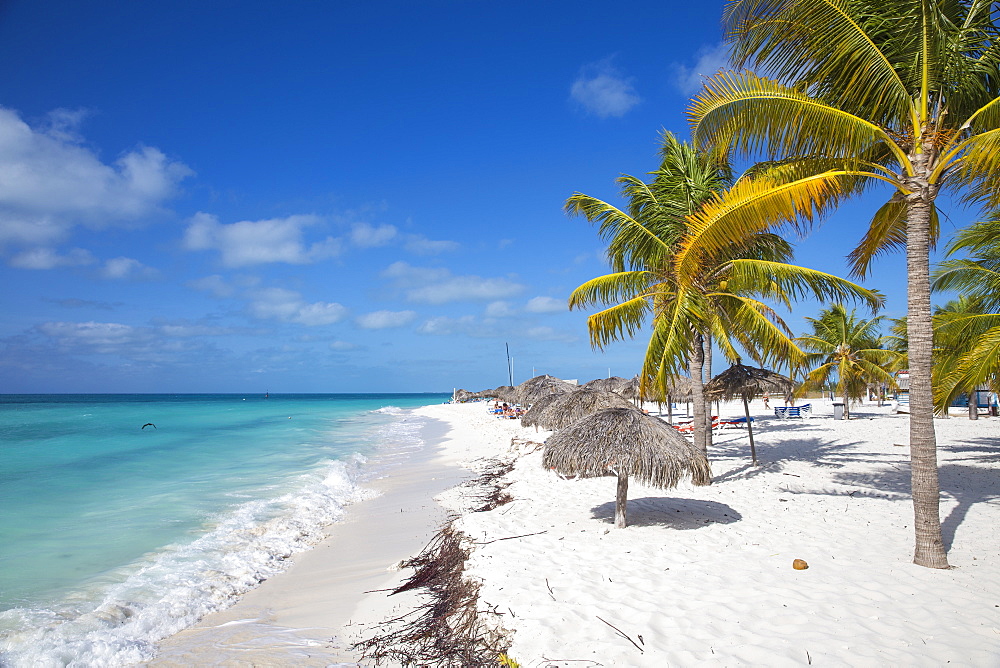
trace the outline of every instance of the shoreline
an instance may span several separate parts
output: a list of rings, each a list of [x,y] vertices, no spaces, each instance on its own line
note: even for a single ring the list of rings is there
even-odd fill
[[[432,497],[460,484],[472,474],[448,460],[441,445],[452,427],[446,422],[431,419],[420,431],[424,446],[400,465],[364,486],[377,490],[380,495],[350,505],[342,521],[330,525],[322,542],[292,558],[289,568],[257,586],[229,608],[209,614],[196,624],[159,642],[156,656],[144,665],[160,667],[245,664],[320,666],[336,665],[357,666],[357,656],[349,649],[366,620],[382,619],[408,602],[404,595],[392,600],[366,592],[394,587],[406,575],[393,566],[421,550],[446,519],[446,511]]]
[[[650,666],[677,665],[992,665],[1000,661],[1000,534],[1000,480],[997,476],[996,420],[936,419],[942,490],[941,517],[953,570],[938,571],[912,565],[912,503],[909,496],[908,416],[871,405],[857,407],[849,421],[832,420],[832,406],[819,400],[810,418],[778,420],[759,404],[751,406],[761,467],[750,467],[746,429],[716,431],[711,452],[713,485],[659,490],[633,483],[629,491],[629,528],[613,528],[614,482],[611,478],[564,480],[541,467],[541,451],[531,444],[512,445],[512,437],[540,443],[548,434],[488,415],[484,403],[426,406],[412,410],[440,427],[422,465],[440,466],[456,475],[433,490],[423,480],[412,481],[410,501],[432,516],[456,513],[455,527],[474,544],[464,573],[481,584],[479,606],[512,635],[511,657],[522,665],[561,668],[604,665]],[[370,581],[323,578],[325,555],[317,547],[228,611],[228,628],[217,614],[198,626],[211,626],[202,641],[223,630],[242,643],[204,645],[184,662],[163,654],[149,665],[240,664],[360,665],[343,651],[377,624],[411,610],[416,599],[363,591],[393,587],[407,574],[385,571],[386,559],[370,558]],[[512,502],[487,512],[469,512],[470,494],[458,484],[472,477],[476,460],[516,456],[515,468],[507,475]],[[302,585],[283,585],[300,578],[313,584],[311,614],[326,610],[322,628],[309,615],[275,613],[287,626],[250,629],[265,616],[236,615],[261,597],[288,611]],[[403,486],[386,478],[386,495],[352,506],[347,522],[358,524],[368,511],[381,521],[390,513],[374,506]],[[324,548],[339,535],[373,539],[373,525],[339,529],[335,524]],[[412,540],[391,563],[417,554],[427,541]],[[341,615],[338,643],[322,645],[335,627],[334,616]],[[721,415],[742,415],[742,406],[722,405]],[[792,559],[805,559],[809,569],[793,570]],[[439,527],[430,523],[427,538]]]

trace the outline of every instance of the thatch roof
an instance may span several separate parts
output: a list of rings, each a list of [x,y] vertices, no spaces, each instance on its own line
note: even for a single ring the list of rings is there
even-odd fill
[[[584,384],[581,388],[586,389],[614,392],[617,392],[631,382],[627,379],[615,376],[607,378],[601,378],[590,381]]]
[[[666,391],[663,395],[649,389],[642,395],[641,399],[645,401],[656,401],[665,402],[668,397],[675,400],[688,398],[693,391],[693,382],[688,376],[674,376],[669,379]],[[640,381],[637,375],[619,389],[615,391],[632,400],[640,399]]]
[[[787,377],[766,369],[745,366],[738,362],[713,378],[706,386],[706,394],[714,400],[720,398],[724,400],[739,398],[748,401],[757,395],[765,392],[786,395],[791,393],[793,386],[792,381]]]
[[[511,403],[516,403],[516,389],[512,386],[506,385],[508,386],[501,386],[492,391],[493,392],[492,396],[499,400]]]
[[[548,375],[541,375],[530,379],[522,383],[515,388],[514,401],[523,405],[530,405],[540,398],[549,394],[571,392],[577,389],[576,385]]]
[[[528,408],[520,418],[522,426],[528,427],[532,426],[549,429],[542,426],[542,421],[547,410],[550,405],[565,395],[561,393],[554,393],[539,398]]]
[[[625,473],[645,484],[661,488],[670,488],[676,486],[684,474],[690,474],[694,485],[706,485],[711,483],[711,472],[708,460],[704,453],[663,421],[629,408],[612,408],[602,410],[559,431],[546,439],[542,465],[565,475],[593,477]]]
[[[453,400],[459,402],[464,402],[476,397],[476,394],[466,390],[462,389],[457,389],[454,393]]]
[[[621,408],[635,410],[626,398],[616,393],[583,388],[567,394],[550,395],[539,400],[522,418],[522,426],[537,426],[545,429],[556,430],[562,429],[600,410],[608,408]]]

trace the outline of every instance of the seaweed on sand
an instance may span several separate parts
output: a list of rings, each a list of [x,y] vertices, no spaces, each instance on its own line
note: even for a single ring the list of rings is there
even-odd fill
[[[419,555],[402,563],[403,567],[415,569],[415,573],[389,595],[417,589],[425,594],[423,602],[413,611],[382,623],[379,634],[354,645],[354,649],[361,652],[364,659],[374,660],[377,665],[389,660],[404,665],[429,665],[466,668],[497,665],[497,657],[506,652],[510,644],[505,632],[489,616],[499,617],[497,612],[478,610],[480,584],[464,577],[464,570],[469,551],[463,545],[464,535],[449,523],[444,526]]]
[[[513,497],[505,490],[511,483],[504,478],[515,466],[515,460],[490,459],[482,469],[479,476],[468,483],[468,486],[477,490],[472,496],[481,504],[472,508],[472,512],[486,512],[513,501]]]

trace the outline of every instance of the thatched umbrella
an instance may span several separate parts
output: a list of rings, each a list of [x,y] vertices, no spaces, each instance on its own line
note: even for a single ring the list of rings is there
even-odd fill
[[[526,427],[535,426],[537,431],[542,425],[542,421],[547,409],[551,404],[565,395],[561,393],[554,393],[539,398],[528,408],[521,417],[521,425]]]
[[[501,386],[492,391],[490,396],[505,402],[511,403],[515,403],[515,393],[516,391],[514,387],[507,385],[509,386]]]
[[[453,394],[453,401],[458,402],[465,402],[477,395],[469,391],[462,389],[457,389]]]
[[[514,401],[523,405],[527,405],[546,395],[556,393],[567,393],[575,390],[578,386],[548,375],[541,375],[530,379],[522,383],[515,388]]]
[[[635,410],[630,402],[620,395],[612,392],[584,389],[580,389],[570,393],[550,395],[539,400],[522,419],[522,425],[528,426],[535,425],[545,429],[556,430],[562,429],[600,410],[608,408],[623,408]],[[526,423],[523,418],[533,414]],[[543,403],[541,410],[536,412],[536,408]]]
[[[610,377],[595,379],[584,384],[581,388],[612,392],[617,392],[631,382],[627,379],[615,376]]]
[[[690,473],[694,485],[708,485],[711,481],[710,465],[704,453],[663,421],[630,408],[608,408],[581,420],[549,437],[544,444],[543,465],[565,475],[588,477],[616,475],[618,479],[615,512],[615,527],[624,528],[627,524],[626,504],[629,475],[645,484],[665,489],[675,487],[684,473]]]
[[[731,367],[714,377],[706,386],[706,394],[714,399],[728,399],[741,398],[744,406],[752,457],[752,465],[757,466],[757,460],[748,403],[754,396],[766,392],[773,392],[777,394],[789,394],[792,389],[792,381],[787,377],[766,369],[744,366],[738,360]]]
[[[665,402],[668,406],[668,421],[672,423],[672,401],[677,400],[689,400],[693,390],[693,382],[688,376],[675,376],[668,379],[668,383],[664,393],[660,394],[653,392],[640,393],[640,378],[636,376],[614,391],[629,399],[634,400],[638,406],[642,401],[655,401],[661,404]]]

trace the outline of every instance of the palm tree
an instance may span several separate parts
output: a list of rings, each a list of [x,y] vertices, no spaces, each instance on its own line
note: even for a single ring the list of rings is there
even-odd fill
[[[849,313],[843,305],[837,304],[822,311],[818,318],[806,318],[813,330],[812,334],[800,337],[795,340],[806,353],[806,365],[815,365],[800,388],[800,393],[825,386],[835,380],[836,393],[845,398],[845,417],[850,420],[850,402],[864,398],[868,386],[874,383],[895,386],[893,373],[902,358],[902,354],[883,348],[883,339],[879,331],[883,317],[879,316],[866,320],[857,318],[853,309]]]
[[[985,385],[996,391],[1000,389],[1000,275],[1000,215],[962,231],[948,248],[949,256],[966,249],[971,257],[946,259],[934,273],[934,290],[956,289],[963,294],[939,309],[934,316],[936,348],[939,358],[935,366],[935,403],[938,410],[945,413],[956,396],[964,392],[970,395],[970,417],[974,419],[978,416],[972,401],[976,388]]]
[[[940,532],[939,498],[931,380],[932,349],[929,250],[938,233],[936,200],[942,189],[963,189],[967,201],[995,208],[1000,202],[1000,96],[1000,55],[992,1],[966,0],[943,2],[892,0],[731,0],[724,13],[735,67],[755,67],[759,72],[721,73],[710,79],[690,109],[696,140],[747,154],[763,153],[772,161],[774,186],[733,216],[770,222],[780,217],[807,222],[848,198],[881,183],[891,186],[889,199],[874,215],[869,230],[851,257],[854,272],[863,277],[875,257],[889,250],[906,249],[908,272],[908,324],[911,389],[910,445],[916,540],[914,563],[937,568],[949,567]]]
[[[726,244],[710,253],[699,253],[701,231],[691,225],[692,217],[717,198],[727,180],[728,168],[719,164],[717,159],[665,133],[661,168],[650,185],[628,175],[620,178],[629,213],[598,199],[578,193],[567,200],[566,210],[600,223],[601,235],[609,241],[608,255],[614,272],[582,284],[569,296],[570,309],[597,305],[608,307],[587,317],[592,346],[602,348],[612,341],[635,336],[651,316],[652,331],[640,376],[643,393],[661,394],[686,367],[693,381],[695,444],[706,451],[708,430],[703,371],[705,346],[713,339],[730,361],[740,358],[739,345],[758,363],[801,356],[781,318],[762,298],[786,303],[806,293],[821,299],[861,298],[876,306],[882,302],[877,295],[829,274],[787,264],[792,254],[790,245],[778,235],[762,232],[731,234]],[[677,260],[682,249],[690,261],[681,269]]]
[[[629,175],[620,176],[621,194],[628,204],[627,213],[608,203],[577,192],[566,201],[565,208],[570,215],[583,215],[590,222],[600,223],[599,234],[608,241],[607,254],[613,273],[588,282],[576,289],[569,298],[570,308],[581,308],[596,304],[614,304],[613,308],[589,316],[588,323],[592,346],[602,348],[611,341],[636,336],[653,307],[651,296],[645,294],[669,264],[669,257],[686,231],[685,218],[697,209],[712,193],[725,188],[731,183],[732,175],[727,162],[695,149],[665,130],[661,135],[660,166],[650,183]],[[694,408],[694,441],[706,451],[709,434],[702,368],[706,350],[712,343],[701,335],[686,341],[690,362],[689,374],[694,381],[692,388],[692,401]],[[640,394],[644,396],[665,396],[667,387],[673,382],[650,383],[648,373],[640,376]]]

